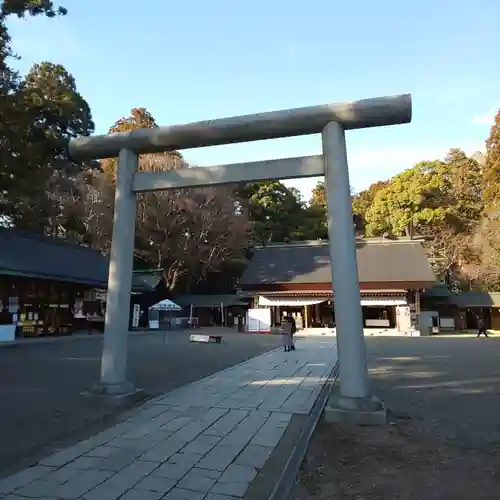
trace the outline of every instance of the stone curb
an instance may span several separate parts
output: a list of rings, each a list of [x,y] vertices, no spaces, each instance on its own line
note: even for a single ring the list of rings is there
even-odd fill
[[[294,415],[281,440],[271,454],[265,466],[259,473],[244,496],[244,500],[287,500],[294,486],[303,461],[305,457],[314,432],[326,406],[329,395],[337,379],[339,363],[337,361],[321,391],[309,415]]]

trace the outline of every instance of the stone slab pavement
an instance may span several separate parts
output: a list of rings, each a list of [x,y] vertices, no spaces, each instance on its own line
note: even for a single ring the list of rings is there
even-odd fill
[[[129,419],[94,436],[40,460],[37,464],[0,481],[0,497],[6,500],[37,499],[134,500],[231,500],[250,497],[251,485],[266,473],[266,464],[286,435],[292,420],[297,417],[308,418],[338,361],[334,339],[308,338],[297,340],[297,350],[287,353],[279,349],[263,354],[230,368],[152,399],[131,414]],[[272,481],[278,481],[280,471],[274,471]]]
[[[4,477],[32,465],[53,451],[92,436],[128,417],[127,410],[138,405],[133,400],[118,407],[84,395],[100,378],[103,336],[91,335],[83,338],[28,339],[15,347],[0,349],[0,478]],[[164,331],[143,335],[130,334],[128,346],[128,378],[144,391],[144,400],[158,396],[237,364],[282,345],[281,337],[272,335],[251,335],[218,329],[225,336],[221,344],[198,344],[189,342],[189,332],[177,331],[167,332],[165,344]]]

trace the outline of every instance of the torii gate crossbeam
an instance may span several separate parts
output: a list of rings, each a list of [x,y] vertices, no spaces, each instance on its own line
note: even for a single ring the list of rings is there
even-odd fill
[[[127,380],[127,342],[132,274],[136,205],[136,193],[141,192],[272,179],[325,176],[330,259],[332,270],[332,285],[335,292],[335,306],[340,370],[340,393],[336,400],[332,419],[360,421],[360,415],[376,414],[382,407],[378,401],[370,395],[357,266],[355,237],[352,222],[352,209],[345,137],[345,130],[410,123],[412,110],[411,96],[407,94],[349,102],[249,115],[194,123],[74,139],[69,142],[70,156],[75,159],[90,159],[119,157],[116,185],[114,222],[112,239],[101,372],[100,392],[104,394],[123,395],[134,391],[133,384]],[[184,169],[167,172],[136,172],[140,154],[305,135],[322,133],[323,155],[297,158]]]

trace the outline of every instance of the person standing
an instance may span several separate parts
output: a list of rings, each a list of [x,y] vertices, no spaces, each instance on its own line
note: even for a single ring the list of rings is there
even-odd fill
[[[296,322],[294,317],[291,314],[289,317],[292,325],[291,332],[290,346],[290,350],[294,351],[295,349],[294,340],[294,336],[297,330]]]
[[[284,351],[287,352],[294,350],[293,341],[293,333],[294,323],[295,323],[293,319],[290,315],[286,315],[283,319],[281,329],[283,337]]]
[[[485,337],[488,337],[485,321],[483,317],[479,317],[478,320],[477,324],[478,328],[478,332],[477,337],[479,338],[481,334],[484,334]]]

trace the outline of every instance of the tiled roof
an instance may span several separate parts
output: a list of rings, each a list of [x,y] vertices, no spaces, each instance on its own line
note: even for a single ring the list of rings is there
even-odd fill
[[[239,282],[243,289],[248,285],[271,284],[331,283],[331,275],[328,242],[316,241],[288,244],[270,245],[255,250],[254,256]],[[357,241],[357,256],[359,279],[360,283],[375,283],[379,282],[390,283],[416,282],[429,284],[437,282],[428,260],[424,249],[419,241],[406,239],[400,240],[378,239],[361,239]]]
[[[500,293],[474,292],[463,292],[455,295],[452,299],[453,303],[462,308],[475,307],[500,307]]]
[[[93,249],[43,237],[35,234],[8,228],[0,228],[0,274],[83,284],[98,288],[107,288],[109,263],[109,259]],[[151,286],[140,276],[133,276],[133,290],[139,292],[152,290]]]

